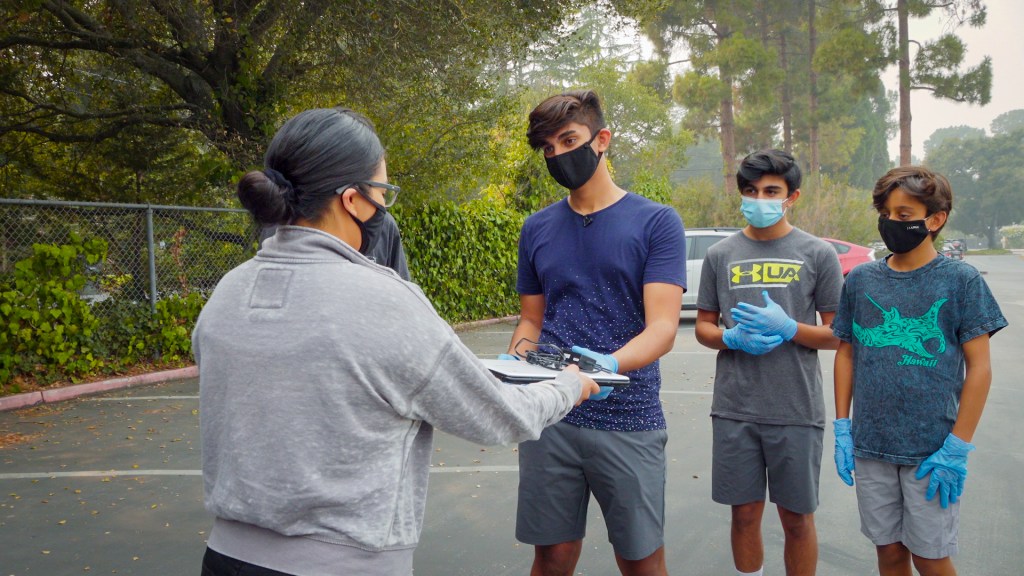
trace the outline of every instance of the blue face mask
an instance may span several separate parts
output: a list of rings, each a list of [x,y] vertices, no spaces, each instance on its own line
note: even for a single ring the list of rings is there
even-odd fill
[[[762,200],[744,197],[742,199],[741,210],[744,216],[750,225],[756,228],[764,228],[769,227],[775,224],[782,218],[785,213],[785,208],[782,206],[786,199],[776,200]]]

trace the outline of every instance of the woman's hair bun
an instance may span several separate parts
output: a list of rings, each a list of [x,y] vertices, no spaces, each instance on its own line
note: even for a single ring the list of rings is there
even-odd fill
[[[258,223],[266,225],[279,224],[287,224],[293,219],[296,200],[295,189],[283,174],[275,170],[269,169],[262,171],[251,171],[245,174],[239,182],[237,188],[237,194],[241,203],[253,216]]]

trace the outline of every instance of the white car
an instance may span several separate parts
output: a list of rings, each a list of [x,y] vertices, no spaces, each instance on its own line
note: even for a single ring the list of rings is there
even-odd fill
[[[687,258],[686,265],[687,291],[683,294],[681,310],[696,310],[697,297],[699,290],[699,285],[704,259],[708,249],[717,242],[740,231],[740,228],[720,227],[722,228],[697,228],[685,230]]]

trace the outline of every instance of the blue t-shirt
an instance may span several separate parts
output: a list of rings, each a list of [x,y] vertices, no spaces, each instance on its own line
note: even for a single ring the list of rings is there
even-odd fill
[[[860,265],[849,273],[833,324],[834,335],[853,346],[853,403],[852,426],[855,456],[904,465],[916,465],[940,448],[955,423],[965,374],[964,343],[984,334],[991,335],[1007,325],[998,305],[977,269],[963,262],[938,256],[925,266],[909,272],[899,272],[889,268],[887,259]]]
[[[648,283],[667,283],[685,287],[685,237],[681,218],[673,209],[636,195],[628,193],[616,203],[585,218],[571,209],[566,198],[527,217],[520,236],[517,290],[520,294],[543,294],[546,302],[540,341],[562,347],[581,346],[603,354],[612,354],[645,329],[643,286]],[[563,421],[577,426],[602,430],[633,431],[665,429],[665,421],[659,396],[661,381],[659,363],[655,363],[627,373],[633,384],[617,390],[604,400],[585,402],[571,411]]]

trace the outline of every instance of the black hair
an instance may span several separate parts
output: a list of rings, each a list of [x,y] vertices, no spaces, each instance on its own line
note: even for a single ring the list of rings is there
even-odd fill
[[[384,159],[384,150],[369,119],[347,108],[336,107],[303,111],[286,122],[276,133],[266,151],[263,171],[250,171],[243,176],[237,186],[237,195],[242,204],[260,224],[288,224],[300,217],[314,222],[319,219],[338,188],[371,178]]]
[[[923,166],[906,165],[891,169],[877,181],[872,192],[872,202],[876,210],[880,212],[885,208],[885,204],[892,191],[899,189],[908,195],[914,197],[926,207],[928,217],[938,212],[945,212],[948,216],[952,209],[953,201],[953,192],[949,181],[942,175]],[[931,233],[933,238],[937,236],[945,224]]]
[[[535,150],[544,146],[547,138],[553,135],[570,122],[576,122],[588,126],[591,132],[591,137],[606,126],[598,95],[593,90],[577,90],[549,97],[539,104],[529,115],[527,137],[530,146]]]
[[[787,185],[787,197],[800,188],[802,177],[801,171],[793,156],[784,151],[775,149],[764,149],[753,153],[744,158],[740,165],[736,175],[738,188],[741,192],[759,179],[766,175],[776,175],[782,177]]]

